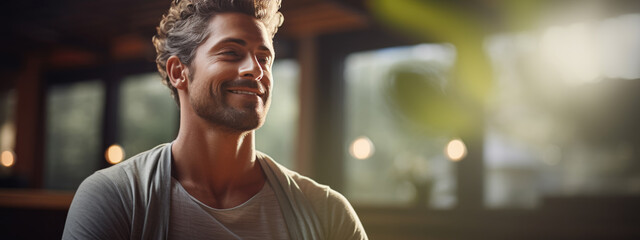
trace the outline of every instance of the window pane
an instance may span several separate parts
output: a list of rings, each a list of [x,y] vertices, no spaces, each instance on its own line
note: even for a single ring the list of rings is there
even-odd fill
[[[390,72],[398,67],[416,65],[421,69],[434,70],[447,72],[455,59],[455,50],[451,45],[423,44],[415,46],[391,48],[351,54],[347,57],[345,65],[346,95],[346,129],[345,136],[349,151],[345,152],[347,185],[345,195],[356,204],[375,205],[393,205],[441,208],[450,208],[456,203],[454,165],[444,156],[443,150],[449,139],[448,136],[419,133],[401,116],[391,104],[390,85]],[[446,83],[446,78],[442,77],[442,84]]]
[[[273,90],[272,101],[266,122],[256,133],[256,145],[257,149],[267,154],[279,163],[293,169],[293,161],[294,151],[296,146],[294,141],[297,129],[299,101],[298,96],[299,68],[298,63],[294,60],[286,60],[275,60],[272,70],[273,76]]]
[[[492,208],[533,208],[541,205],[546,197],[560,197],[604,195],[640,195],[640,169],[638,148],[640,141],[638,137],[640,76],[639,66],[640,55],[640,14],[634,14],[612,18],[599,22],[552,27],[544,31],[507,34],[492,37],[487,42],[487,50],[493,62],[495,75],[495,96],[486,116],[485,154],[486,184],[485,205]]]
[[[118,133],[118,142],[124,149],[126,155],[125,159],[152,148],[162,143],[167,143],[173,141],[176,135],[178,127],[178,110],[177,105],[171,96],[170,91],[166,86],[162,84],[160,77],[157,73],[141,74],[124,78],[120,87],[119,116]]]
[[[94,80],[81,82],[68,85],[53,86],[49,88],[46,100],[46,138],[45,187],[52,189],[65,189],[69,190],[76,189],[82,180],[98,169],[100,160],[102,161],[101,139],[104,99],[104,88],[101,81]]]

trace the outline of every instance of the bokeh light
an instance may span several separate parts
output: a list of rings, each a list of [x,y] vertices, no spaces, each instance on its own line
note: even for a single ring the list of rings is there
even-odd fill
[[[445,151],[446,156],[451,160],[454,161],[459,161],[463,159],[466,155],[467,154],[467,150],[466,146],[462,140],[458,139],[454,139],[447,144]]]
[[[115,164],[119,163],[123,160],[125,155],[124,150],[121,146],[120,146],[116,144],[112,145],[106,150],[105,155],[106,160],[111,164]]]
[[[374,151],[374,146],[372,142],[369,138],[368,138],[364,136],[358,138],[351,144],[350,149],[350,153],[354,158],[362,160],[366,159],[372,156]]]
[[[15,163],[15,157],[13,152],[6,150],[8,151],[4,151],[1,153],[0,162],[4,167],[12,167]]]

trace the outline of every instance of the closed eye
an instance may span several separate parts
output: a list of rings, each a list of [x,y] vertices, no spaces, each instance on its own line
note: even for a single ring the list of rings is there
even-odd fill
[[[236,52],[234,51],[225,51],[220,53],[222,55],[238,56],[240,55]]]

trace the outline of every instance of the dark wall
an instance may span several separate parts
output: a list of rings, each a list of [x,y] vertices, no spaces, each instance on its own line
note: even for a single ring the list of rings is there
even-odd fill
[[[2,236],[1,239],[11,240],[14,239],[61,239],[67,213],[67,209],[55,209],[57,210],[47,209],[19,208],[12,208],[2,207],[0,210],[0,232]]]

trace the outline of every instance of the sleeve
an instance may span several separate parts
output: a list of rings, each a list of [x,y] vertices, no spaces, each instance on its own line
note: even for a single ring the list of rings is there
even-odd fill
[[[344,196],[338,192],[325,185],[318,184],[313,181],[303,177],[302,179],[298,179],[303,191],[310,202],[323,225],[324,231],[326,234],[327,239],[348,240],[368,240],[368,237],[354,209]]]
[[[329,239],[338,239],[361,240],[367,240],[368,238],[364,229],[354,209],[344,196],[336,191],[331,189],[327,189],[327,214],[326,218],[330,219]]]
[[[83,181],[76,192],[69,210],[66,221],[62,239],[103,239],[107,240],[128,239],[130,234],[130,217],[126,210],[125,203],[119,189],[116,186],[109,178],[100,172],[96,172]]]

